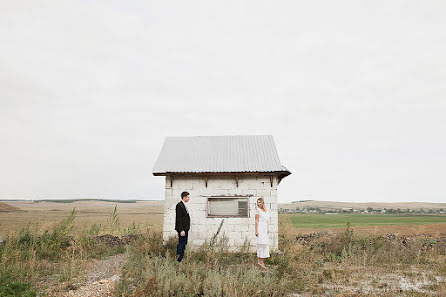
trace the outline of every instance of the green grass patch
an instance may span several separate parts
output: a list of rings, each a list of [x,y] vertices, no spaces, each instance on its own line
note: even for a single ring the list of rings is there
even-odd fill
[[[34,297],[37,295],[34,289],[30,283],[20,281],[18,275],[11,272],[7,270],[0,270],[0,296],[7,297],[13,297],[17,296],[28,297]]]
[[[290,219],[294,227],[299,228],[309,228],[313,229],[322,228],[343,228],[349,222],[352,227],[367,226],[413,225],[434,224],[446,223],[446,215],[393,215],[389,214],[375,215],[353,214],[339,214],[335,215],[315,214],[290,214]]]

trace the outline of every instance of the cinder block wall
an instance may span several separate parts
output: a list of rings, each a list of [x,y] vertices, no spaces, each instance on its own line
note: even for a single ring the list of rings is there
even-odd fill
[[[164,213],[163,238],[166,240],[170,237],[177,237],[177,233],[174,229],[175,225],[175,207],[181,198],[180,196],[183,191],[189,192],[191,198],[187,205],[189,209],[191,218],[191,229],[189,233],[189,246],[199,246],[206,242],[209,242],[212,237],[217,231],[223,218],[206,218],[206,211],[207,197],[218,196],[240,196],[249,197],[249,218],[224,218],[224,222],[218,238],[221,238],[224,233],[228,239],[228,245],[234,250],[243,246],[246,239],[249,242],[251,251],[254,251],[256,246],[255,225],[255,215],[257,198],[262,197],[265,201],[266,207],[270,215],[269,230],[269,241],[271,250],[276,250],[278,247],[278,220],[277,195],[278,177],[274,175],[272,187],[269,176],[248,176],[246,177],[240,176],[238,188],[234,177],[209,177],[207,187],[206,186],[204,177],[174,177],[172,187],[170,177],[166,177]]]

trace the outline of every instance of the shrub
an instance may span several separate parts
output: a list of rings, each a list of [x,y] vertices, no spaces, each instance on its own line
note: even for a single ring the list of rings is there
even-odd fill
[[[33,297],[37,296],[35,291],[31,284],[21,281],[17,278],[20,274],[24,274],[16,272],[14,273],[9,270],[0,270],[0,296],[5,297],[13,297],[17,296],[28,297]]]

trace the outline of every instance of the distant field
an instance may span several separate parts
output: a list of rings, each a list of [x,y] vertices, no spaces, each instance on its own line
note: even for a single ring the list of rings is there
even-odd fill
[[[345,227],[348,222],[350,223],[352,227],[375,226],[421,225],[428,224],[446,224],[446,220],[446,215],[393,215],[389,214],[377,215],[366,215],[344,214],[333,215],[317,214],[296,214],[294,215],[290,214],[289,217],[290,221],[294,227],[299,228],[317,229],[324,228],[330,229],[331,228],[340,228]],[[446,232],[446,225],[445,226],[444,225]]]
[[[396,209],[427,210],[431,209],[434,210],[442,209],[446,209],[446,203],[439,203],[417,202],[396,202],[392,203],[376,202],[359,203],[347,202],[325,201],[321,201],[309,200],[305,201],[290,203],[279,203],[279,207],[285,209],[294,209],[299,208],[301,209],[311,207],[317,207],[324,210],[338,210],[344,208],[366,209],[370,207],[374,209]]]
[[[127,228],[134,222],[144,228],[149,227],[156,230],[162,230],[163,214],[163,201],[140,201],[129,203],[123,203],[94,200],[86,201],[62,202],[46,201],[37,202],[27,201],[15,201],[7,202],[8,205],[20,210],[16,211],[0,212],[0,238],[10,232],[16,232],[23,228],[28,226],[42,230],[49,228],[55,223],[60,221],[68,216],[72,209],[75,208],[77,213],[75,221],[76,230],[82,230],[83,227],[95,224],[105,226],[107,226],[115,206],[117,206],[117,210],[120,226],[122,228]]]
[[[113,209],[117,205],[120,228],[127,228],[134,222],[144,228],[148,228],[161,231],[163,222],[163,201],[138,201],[131,203],[122,203],[90,200],[90,201],[59,202],[47,201],[38,202],[26,201],[10,201],[2,206],[10,211],[0,212],[0,238],[11,232],[16,232],[23,228],[28,226],[42,230],[49,228],[55,223],[67,217],[72,209],[76,207],[77,213],[75,221],[76,230],[80,231],[85,227],[94,224],[101,224],[104,228],[103,232],[107,232],[107,226]],[[373,233],[426,234],[446,234],[446,215],[393,215],[389,214],[375,215],[364,215],[342,214],[334,215],[312,214],[279,214],[280,232],[294,234],[312,232],[325,229],[336,231],[344,229],[348,221],[355,230],[368,233]]]

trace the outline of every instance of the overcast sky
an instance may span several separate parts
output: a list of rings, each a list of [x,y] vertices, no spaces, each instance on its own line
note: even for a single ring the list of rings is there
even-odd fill
[[[224,1],[217,3],[210,1],[14,1],[0,0],[0,199],[88,198],[135,199],[163,199],[163,177],[152,177],[152,170],[165,137],[173,136],[270,134],[274,136],[281,162],[292,172],[279,186],[279,202],[308,199],[347,201],[413,201],[446,202],[446,1]]]

